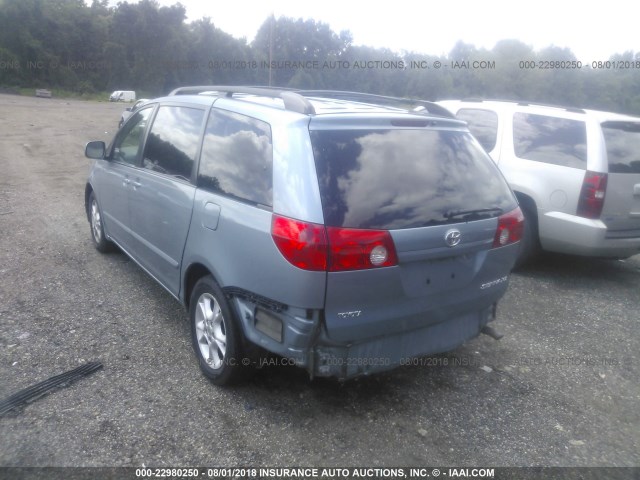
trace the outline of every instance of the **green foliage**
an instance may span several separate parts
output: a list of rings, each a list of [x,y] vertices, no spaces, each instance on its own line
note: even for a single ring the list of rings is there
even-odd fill
[[[278,85],[307,88],[317,88],[324,83],[320,78],[321,63],[329,59],[340,59],[351,42],[351,35],[344,31],[339,35],[332,31],[328,25],[321,22],[283,17],[276,19],[272,15],[260,27],[251,46],[259,66],[265,65],[259,76],[263,82],[272,85]],[[309,83],[301,82],[301,78],[306,78]]]
[[[446,56],[427,55],[417,52],[400,52],[355,45],[349,31],[336,33],[326,24],[319,21],[270,16],[260,27],[252,43],[233,37],[215,26],[215,16],[187,23],[185,7],[180,4],[161,6],[156,0],[123,1],[112,7],[107,0],[31,0],[0,0],[0,89],[12,91],[22,88],[31,95],[34,88],[49,88],[62,95],[105,97],[105,93],[114,90],[137,90],[139,97],[151,97],[165,94],[177,85],[275,85],[294,88],[351,90],[387,95],[434,99],[475,97],[525,100],[615,111],[640,115],[640,67],[640,54],[630,51],[613,54],[610,65],[585,65],[580,68],[569,67],[578,60],[569,49],[550,46],[539,51],[517,40],[501,40],[489,51],[459,41]]]

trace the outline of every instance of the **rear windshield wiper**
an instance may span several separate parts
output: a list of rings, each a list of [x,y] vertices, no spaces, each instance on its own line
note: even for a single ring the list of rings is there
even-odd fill
[[[451,219],[455,217],[464,216],[469,216],[481,214],[486,213],[495,213],[499,214],[503,213],[503,209],[496,207],[491,208],[487,208],[468,210],[453,211],[444,213],[444,218]]]

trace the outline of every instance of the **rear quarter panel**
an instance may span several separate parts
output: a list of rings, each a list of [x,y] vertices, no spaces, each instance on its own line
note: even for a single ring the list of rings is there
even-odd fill
[[[199,189],[196,193],[191,227],[187,240],[183,263],[183,276],[186,269],[194,263],[199,263],[208,268],[222,287],[238,287],[290,306],[314,309],[321,309],[324,305],[326,272],[312,272],[299,269],[286,261],[277,248],[271,236],[272,212]],[[205,225],[211,226],[206,209],[207,203],[219,207],[219,217],[215,231]]]

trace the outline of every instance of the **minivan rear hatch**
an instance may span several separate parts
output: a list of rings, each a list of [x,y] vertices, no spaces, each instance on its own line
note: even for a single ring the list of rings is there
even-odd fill
[[[622,238],[640,237],[640,121],[608,121],[601,124],[605,142],[609,169],[605,201],[601,219],[607,226],[607,237]]]
[[[465,128],[457,122],[443,123],[378,121],[374,127],[361,124],[337,129],[314,120],[309,125],[327,231],[359,229],[364,232],[388,232],[393,240],[397,264],[377,268],[329,269],[325,305],[325,322],[328,336],[335,341],[354,341],[420,328],[488,307],[504,293],[506,278],[515,260],[516,248],[493,248],[499,216],[517,208],[517,202],[497,168]]]

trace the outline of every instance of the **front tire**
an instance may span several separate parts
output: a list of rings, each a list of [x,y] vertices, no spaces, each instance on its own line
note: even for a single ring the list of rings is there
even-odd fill
[[[222,290],[211,276],[205,276],[196,283],[191,294],[189,311],[191,324],[192,344],[201,369],[204,375],[217,385],[226,385],[236,382],[247,368],[247,359],[243,358],[241,344],[241,333],[235,317]]]
[[[102,216],[100,208],[96,198],[94,192],[91,192],[88,203],[89,207],[89,219],[92,238],[95,248],[102,253],[107,253],[113,249],[113,245],[106,237],[104,231],[104,226],[102,220]]]

